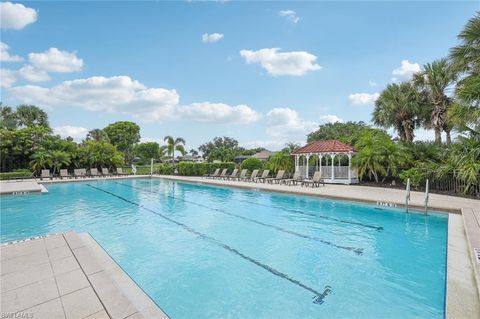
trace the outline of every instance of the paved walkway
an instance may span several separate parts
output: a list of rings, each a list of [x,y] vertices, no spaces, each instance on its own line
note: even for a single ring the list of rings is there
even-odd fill
[[[168,318],[158,307],[106,253],[88,234],[78,234],[71,232],[64,234],[54,235],[1,246],[1,306],[2,318],[67,319],[102,319],[114,318],[125,319],[154,318]]]

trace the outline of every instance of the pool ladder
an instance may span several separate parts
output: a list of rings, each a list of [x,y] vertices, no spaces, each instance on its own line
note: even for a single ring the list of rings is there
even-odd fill
[[[426,183],[425,190],[424,207],[424,211],[426,215],[428,211],[429,191],[429,181],[427,178]],[[409,212],[409,208],[410,194],[410,179],[407,179],[406,191],[405,200],[405,204],[407,214]]]

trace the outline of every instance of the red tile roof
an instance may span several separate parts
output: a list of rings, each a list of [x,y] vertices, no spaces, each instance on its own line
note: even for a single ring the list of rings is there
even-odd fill
[[[320,153],[339,153],[344,152],[346,153],[351,152],[355,152],[354,148],[337,140],[326,140],[322,141],[316,141],[306,145],[293,151],[291,155],[306,154],[313,153],[311,154]]]

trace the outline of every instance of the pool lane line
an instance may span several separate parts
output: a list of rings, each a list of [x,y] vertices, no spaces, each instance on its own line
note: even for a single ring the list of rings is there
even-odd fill
[[[246,203],[265,207],[278,209],[283,210],[289,212],[305,215],[333,221],[342,223],[355,225],[372,229],[374,229],[379,232],[381,232],[385,229],[381,226],[378,226],[365,224],[358,222],[351,221],[342,219],[338,219],[336,218],[323,215],[318,215],[314,213],[305,212],[300,210],[293,209],[281,207],[282,206],[272,205],[267,205],[259,203],[252,202],[245,200],[239,199],[235,199],[235,200]],[[193,185],[191,186],[195,186],[197,185]],[[168,181],[171,182],[173,181]]]
[[[326,296],[332,292],[332,286],[326,285],[323,292],[320,292],[304,284],[300,281],[289,276],[282,272],[248,256],[234,248],[222,242],[215,238],[200,232],[186,225],[160,213],[128,199],[88,183],[86,185],[92,188],[110,195],[128,203],[143,209],[151,213],[155,214],[168,221],[199,237],[217,245],[246,260],[266,270],[274,275],[286,280],[314,294],[313,302],[317,304],[323,304]]]
[[[299,237],[306,239],[312,240],[340,249],[344,249],[353,252],[358,255],[362,255],[364,250],[363,248],[360,248],[348,246],[338,245],[331,242],[318,237],[312,236],[307,235],[300,233],[278,226],[266,223],[250,218],[232,213],[231,213],[219,208],[214,208],[198,203],[180,198],[170,195],[164,195],[170,198],[175,199],[179,199],[185,202],[189,203],[208,209],[212,210],[237,218],[267,227]],[[159,192],[148,190],[143,188],[117,182],[114,183],[127,187],[144,191],[155,194],[162,194]]]

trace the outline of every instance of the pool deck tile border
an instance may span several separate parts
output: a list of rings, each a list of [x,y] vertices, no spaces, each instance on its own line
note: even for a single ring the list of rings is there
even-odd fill
[[[112,319],[137,318],[169,318],[138,285],[120,267],[88,233],[81,233],[69,232],[64,234],[41,236],[23,241],[12,242],[0,247],[1,265],[1,303],[2,315],[21,316],[33,316],[33,318],[108,318]]]

